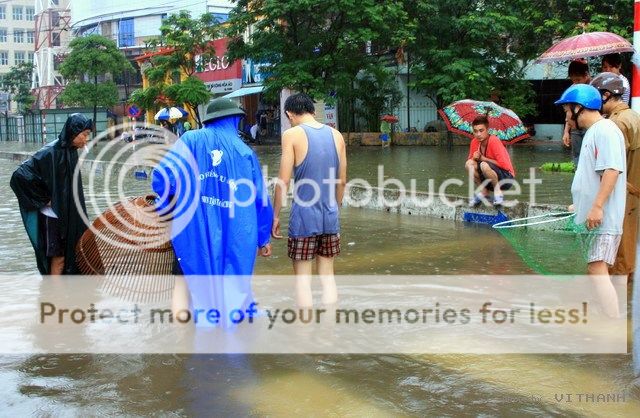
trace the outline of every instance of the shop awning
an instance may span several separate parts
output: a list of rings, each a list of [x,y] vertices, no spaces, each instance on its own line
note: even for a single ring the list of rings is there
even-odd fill
[[[234,91],[222,97],[225,98],[233,98],[240,97],[248,95],[260,93],[264,90],[264,86],[253,86],[251,87],[244,87]]]

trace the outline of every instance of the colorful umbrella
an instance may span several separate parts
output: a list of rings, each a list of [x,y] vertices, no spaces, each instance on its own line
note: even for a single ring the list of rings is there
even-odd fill
[[[460,100],[438,110],[450,131],[458,133],[473,139],[473,129],[471,124],[475,118],[481,115],[486,115],[489,120],[489,133],[496,136],[501,140],[511,144],[530,137],[527,129],[517,115],[509,109],[499,106],[493,102],[489,102],[469,100]]]
[[[153,119],[157,120],[161,120],[178,119],[186,116],[189,114],[185,110],[180,107],[166,107],[157,112]]]
[[[397,123],[399,120],[397,116],[389,114],[387,114],[380,117],[380,120],[385,121],[389,123]]]
[[[634,49],[630,42],[618,35],[607,32],[588,32],[568,38],[562,40],[555,44],[540,56],[536,61],[538,63],[543,63],[561,61],[566,61],[595,56],[599,56],[612,53],[629,52],[633,52]]]

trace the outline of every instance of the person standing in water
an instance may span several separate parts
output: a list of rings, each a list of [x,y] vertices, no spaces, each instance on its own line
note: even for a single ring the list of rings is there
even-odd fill
[[[46,145],[16,169],[11,178],[10,185],[17,198],[24,225],[34,250],[38,269],[42,275],[78,274],[75,249],[77,243],[87,227],[82,218],[82,214],[86,219],[86,210],[81,175],[74,176],[74,172],[78,169],[78,149],[85,148],[92,129],[92,121],[78,112],[68,117],[57,140]]]
[[[293,268],[296,275],[296,299],[299,307],[311,307],[313,303],[311,289],[311,278],[314,258],[323,288],[322,303],[329,305],[337,302],[337,292],[334,275],[334,259],[340,252],[340,228],[339,215],[345,189],[347,168],[346,149],[343,137],[338,131],[315,120],[315,110],[313,100],[306,94],[301,93],[290,96],[285,102],[284,111],[292,126],[282,134],[282,154],[278,181],[275,188],[272,234],[273,238],[281,238],[279,215],[291,178],[294,178],[294,200],[289,218],[288,256],[293,260]]]

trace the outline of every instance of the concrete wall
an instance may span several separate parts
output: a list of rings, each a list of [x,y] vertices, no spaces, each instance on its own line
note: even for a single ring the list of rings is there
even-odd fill
[[[474,213],[492,215],[497,215],[498,211],[492,207],[479,207],[474,209],[467,206],[468,197],[453,195],[440,196],[417,192],[412,195],[407,194],[401,200],[398,189],[384,189],[374,188],[372,197],[368,198],[368,191],[361,187],[349,187],[349,198],[345,201],[367,202],[363,205],[358,204],[354,206],[364,209],[383,211],[407,215],[432,217],[462,222],[465,213]],[[520,202],[511,208],[504,207],[500,210],[510,219],[514,219],[551,213],[567,212],[566,206],[540,204],[530,205],[526,202]],[[388,206],[387,202],[399,202],[399,205]],[[451,203],[458,201],[458,205],[454,207]]]
[[[535,124],[536,133],[535,137],[539,139],[548,139],[557,141],[561,141],[563,132],[564,126],[563,124]]]
[[[396,132],[391,135],[390,145],[397,146],[434,145],[447,145],[450,139],[452,145],[461,146],[469,146],[470,139],[460,135],[438,132],[431,133],[421,132]],[[347,145],[374,146],[381,146],[382,142],[380,138],[381,133],[377,132],[360,132],[356,133],[343,133]]]

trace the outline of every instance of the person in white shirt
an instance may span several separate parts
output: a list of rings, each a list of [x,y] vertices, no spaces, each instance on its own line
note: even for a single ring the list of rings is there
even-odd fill
[[[621,74],[620,70],[622,65],[622,61],[620,53],[614,53],[602,56],[602,72],[610,72],[618,75],[622,79],[624,91],[622,95],[622,101],[628,105],[630,100],[630,84],[628,80],[625,76]]]
[[[563,106],[567,120],[572,119],[579,129],[586,129],[576,173],[571,188],[576,225],[584,223],[589,230],[595,230],[596,237],[588,250],[588,273],[592,278],[592,282],[607,315],[614,318],[619,316],[618,298],[608,270],[609,266],[614,264],[622,233],[626,199],[626,158],[623,134],[614,122],[604,118],[600,113],[602,102],[601,94],[594,86],[582,84],[577,84],[569,87],[555,104]]]

